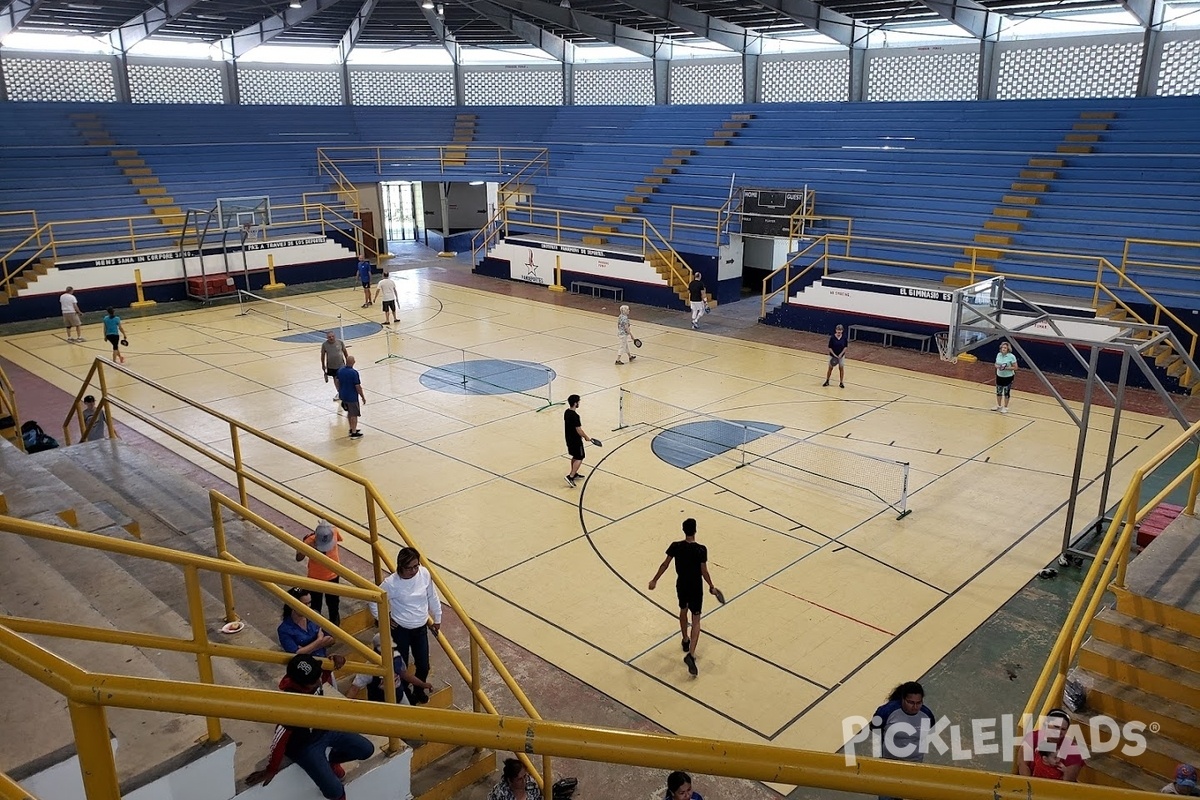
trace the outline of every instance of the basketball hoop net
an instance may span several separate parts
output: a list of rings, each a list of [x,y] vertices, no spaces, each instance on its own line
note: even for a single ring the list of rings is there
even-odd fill
[[[934,333],[934,338],[941,360],[950,363],[957,363],[958,357],[956,354],[952,353],[949,338],[949,331]]]

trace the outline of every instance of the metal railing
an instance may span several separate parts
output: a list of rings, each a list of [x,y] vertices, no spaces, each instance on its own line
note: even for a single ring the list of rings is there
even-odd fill
[[[21,419],[18,407],[15,388],[2,366],[0,364],[0,417],[10,417],[16,433],[16,439],[14,443],[17,448],[24,451],[24,443],[21,430]]]
[[[1194,280],[1200,277],[1200,243],[1174,240],[1138,238],[1128,238],[1124,241],[1121,263],[1122,270],[1127,272],[1142,269],[1156,270],[1167,276],[1176,276]],[[1187,259],[1162,255],[1161,251],[1169,249],[1186,250],[1193,252],[1192,257]],[[1147,250],[1151,250],[1153,254],[1143,254]]]
[[[721,206],[716,208],[677,204],[671,204],[668,219],[668,238],[675,241],[678,231],[689,230],[699,230],[713,234],[715,246],[719,249],[723,243],[727,243],[735,219],[738,219],[737,207],[741,200],[740,194],[732,196]],[[710,214],[715,218],[711,223],[707,221],[700,222],[688,221],[685,217],[706,216]]]
[[[524,175],[523,184],[528,185],[536,175],[548,169],[549,151],[544,147],[490,146],[464,143],[459,144],[420,146],[340,146],[318,148],[318,165],[334,176],[334,169],[349,186],[353,184],[341,173],[342,168],[367,168],[378,178],[404,178],[406,169],[435,169],[443,173],[448,169],[473,171],[491,175],[507,175],[511,178]]]
[[[683,258],[677,253],[669,242],[647,218],[641,216],[628,218],[628,223],[638,226],[639,230],[634,233],[615,231],[597,232],[591,225],[605,222],[604,217],[617,216],[612,214],[537,207],[532,205],[519,205],[510,207],[501,207],[493,218],[472,239],[473,257],[477,263],[494,240],[511,234],[512,226],[520,227],[525,233],[545,236],[553,239],[555,244],[586,248],[580,237],[587,235],[620,240],[652,264],[657,264],[667,271],[666,279],[673,290],[680,291],[690,282],[690,273]]]
[[[0,659],[66,698],[86,795],[91,800],[119,800],[120,794],[107,721],[107,708],[121,708],[337,730],[515,752],[524,755],[558,756],[663,770],[682,770],[774,783],[880,795],[902,795],[913,800],[1128,800],[1129,789],[1071,783],[922,763],[864,758],[849,766],[844,755],[757,744],[535,720],[519,720],[462,711],[390,704],[87,671],[27,639],[4,618],[0,618]],[[76,532],[0,516],[0,530],[72,534]],[[11,797],[29,800],[10,780],[0,778],[0,791]],[[214,559],[214,568],[250,569]]]
[[[1038,719],[1061,701],[1068,674],[1078,655],[1105,595],[1112,587],[1123,588],[1139,524],[1155,508],[1186,482],[1190,480],[1184,513],[1194,517],[1200,482],[1200,456],[1195,449],[1200,437],[1200,422],[1182,433],[1135,471],[1104,535],[1046,662],[1024,709],[1024,714],[1032,714]],[[1143,487],[1147,477],[1187,447],[1191,462],[1149,500],[1142,500]]]
[[[1098,309],[1103,301],[1124,312],[1128,318],[1147,324],[1161,325],[1169,319],[1186,344],[1186,355],[1194,359],[1198,338],[1195,330],[1145,290],[1123,270],[1101,256],[1018,249],[986,245],[971,245],[834,234],[825,234],[764,279],[762,311],[764,317],[769,300],[781,292],[786,292],[794,282],[813,268],[821,268],[823,276],[829,273],[830,259],[836,259],[840,264],[853,263],[875,266],[883,265],[927,271],[962,279],[969,283],[995,275],[1043,286],[1049,291],[1054,287],[1074,287],[1092,289],[1092,305]],[[999,254],[1003,257],[1021,257],[1028,261],[1094,271],[1094,276],[1084,280],[1013,272],[990,262],[986,269],[978,266],[977,256],[980,251]],[[851,254],[851,243],[861,255],[863,245],[876,245],[938,255],[952,253],[966,258],[967,267],[947,266],[926,261],[891,259]],[[1132,293],[1155,310],[1148,321],[1118,293]],[[803,256],[812,257],[814,263],[792,276],[790,267]],[[787,276],[782,286],[772,289],[771,285],[782,270]]]
[[[71,443],[71,423],[76,422],[84,438],[90,428],[84,426],[79,404],[84,396],[98,389],[97,403],[112,425],[115,410],[201,455],[228,472],[236,486],[240,507],[249,508],[251,486],[264,490],[291,509],[326,521],[368,546],[375,584],[396,570],[395,561],[384,545],[400,543],[415,548],[416,544],[400,520],[371,481],[355,473],[187,397],[120,365],[97,358],[85,377],[70,412],[63,421],[64,442]],[[461,621],[470,638],[468,668],[443,632],[436,638],[453,667],[471,691],[473,709],[480,713],[497,714],[497,708],[482,686],[480,666],[481,658],[490,664],[526,715],[534,721],[541,717],[440,574],[436,566],[422,557],[437,590]],[[322,505],[287,487],[283,480],[271,477],[266,466],[258,468],[246,462],[245,451],[260,448],[264,449],[263,465],[298,459],[322,470],[327,479],[325,496],[337,497],[334,478],[353,485],[355,494],[365,500],[358,519],[338,508]],[[142,395],[137,401],[122,399],[119,392],[134,385],[161,393],[197,411],[229,430],[225,447],[219,450],[213,442],[203,443],[144,410],[146,403]],[[524,756],[520,756],[536,781],[553,784],[550,760],[544,758],[540,773]],[[114,390],[107,376],[110,370],[133,379]]]

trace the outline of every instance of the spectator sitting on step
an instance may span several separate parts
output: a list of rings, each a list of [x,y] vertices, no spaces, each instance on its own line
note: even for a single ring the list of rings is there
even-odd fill
[[[327,800],[344,800],[346,793],[342,780],[346,773],[342,763],[365,760],[373,754],[375,748],[370,741],[358,734],[296,726],[278,725],[276,730],[267,767],[252,773],[247,779],[247,785],[269,784],[280,769],[285,755],[304,770]],[[288,662],[286,674],[279,684],[280,691],[322,696],[324,683],[330,682],[330,673],[323,670],[317,659],[307,655],[296,655]],[[344,656],[333,656],[334,667],[339,670],[345,663]]]
[[[509,758],[504,760],[502,779],[487,796],[487,800],[543,800],[543,794],[521,761],[515,758]]]
[[[666,794],[663,800],[703,800],[702,796],[692,790],[692,781],[690,775],[681,771],[673,771],[668,777]]]
[[[412,704],[410,685],[427,692],[431,692],[434,687],[407,670],[407,665],[396,652],[393,646],[393,669],[395,677],[396,702]],[[365,687],[368,701],[384,702],[383,677],[360,673],[355,674],[351,685],[345,694],[348,699],[356,699]],[[380,653],[380,635],[375,633],[372,643],[374,650]]]
[[[282,620],[277,629],[278,638],[281,646],[286,652],[323,658],[327,656],[327,648],[334,644],[334,638],[323,631],[316,622],[310,620],[294,610],[291,606],[285,603],[283,607]],[[288,594],[294,599],[306,605],[311,605],[311,595],[308,590],[297,587],[288,590]]]
[[[94,396],[90,394],[84,397],[83,421],[85,430],[95,417],[94,423],[86,438],[86,441],[94,441],[106,438],[108,434],[106,416],[103,409],[97,409]]]
[[[1018,769],[1019,775],[1072,782],[1076,782],[1085,762],[1078,745],[1069,733],[1070,716],[1062,709],[1053,709],[1047,713],[1039,728],[1029,732],[1022,741]]]
[[[1176,769],[1174,781],[1163,788],[1160,793],[1188,796],[1195,796],[1199,794],[1197,788],[1197,768],[1189,764],[1179,764]]]

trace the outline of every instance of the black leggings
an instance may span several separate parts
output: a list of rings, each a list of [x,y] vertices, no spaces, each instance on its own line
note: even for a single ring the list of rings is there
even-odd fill
[[[323,602],[328,605],[328,613],[327,618],[335,625],[340,626],[340,596],[332,593],[327,593],[311,592],[311,607],[317,614],[321,614]],[[338,583],[340,578],[336,577],[329,582],[334,583]]]

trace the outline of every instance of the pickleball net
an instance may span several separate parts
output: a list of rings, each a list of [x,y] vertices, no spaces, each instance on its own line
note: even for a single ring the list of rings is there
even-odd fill
[[[309,339],[318,342],[325,339],[326,331],[335,331],[339,341],[345,341],[343,319],[342,314],[332,314],[318,311],[271,298],[264,297],[245,290],[238,290],[239,316],[260,316],[272,320],[279,325],[281,331],[288,332],[294,335],[306,334]]]
[[[641,426],[657,431],[655,447],[670,455],[670,460],[678,465],[693,466],[703,463],[725,464],[733,468],[747,467],[768,472],[784,480],[802,482],[835,493],[850,492],[857,496],[876,501],[895,510],[899,518],[910,513],[907,505],[909,464],[815,442],[786,434],[778,426],[730,419],[669,404],[622,388],[619,396],[618,429]]]

